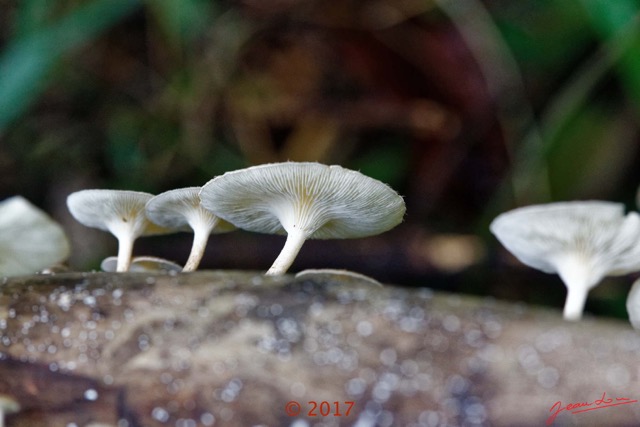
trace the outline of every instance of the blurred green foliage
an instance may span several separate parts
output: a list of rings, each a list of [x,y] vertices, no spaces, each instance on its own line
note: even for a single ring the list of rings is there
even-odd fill
[[[0,199],[19,193],[43,206],[71,228],[64,206],[65,195],[80,188],[107,187],[158,192],[182,186],[201,185],[217,174],[253,164],[291,159],[341,163],[391,184],[407,198],[407,223],[380,241],[391,243],[392,255],[354,256],[360,265],[351,268],[380,273],[375,264],[383,260],[385,280],[413,284],[440,279],[453,289],[539,302],[541,293],[526,278],[513,285],[519,291],[505,290],[499,282],[512,279],[497,272],[507,258],[485,227],[497,213],[521,205],[559,200],[593,198],[625,202],[630,209],[636,209],[635,190],[640,181],[638,135],[640,108],[640,2],[631,0],[494,0],[457,2],[453,0],[350,0],[338,2],[159,0],[26,0],[0,3]],[[423,240],[442,232],[479,234],[490,255],[479,265],[453,274],[439,270],[419,248],[429,247]],[[618,315],[627,289],[622,285],[606,303],[594,303],[594,309]],[[558,283],[542,290],[553,305],[562,300],[563,291]],[[363,251],[375,255],[378,247],[371,240]],[[75,262],[96,263],[89,255]]]
[[[81,45],[88,43],[105,30],[117,23],[137,6],[137,2],[133,0],[102,0],[94,1],[70,11],[53,22],[47,22],[49,15],[53,14],[56,3],[37,0],[26,0],[15,10],[17,27],[15,38],[5,47],[0,68],[0,132],[11,122],[20,116],[43,91],[48,75],[62,58]]]

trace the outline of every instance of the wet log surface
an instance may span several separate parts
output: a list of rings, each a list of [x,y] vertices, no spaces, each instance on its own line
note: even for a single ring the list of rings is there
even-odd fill
[[[0,392],[18,401],[22,411],[7,417],[7,426],[251,426],[349,426],[544,425],[556,410],[574,402],[585,404],[559,412],[552,425],[639,425],[640,401],[640,336],[625,322],[590,318],[578,323],[563,322],[558,312],[469,297],[375,285],[355,278],[329,275],[273,278],[250,272],[208,271],[188,274],[168,275],[89,273],[15,278],[0,284]]]

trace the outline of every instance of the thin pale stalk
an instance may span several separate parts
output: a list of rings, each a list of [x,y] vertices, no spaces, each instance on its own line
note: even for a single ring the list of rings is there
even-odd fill
[[[568,291],[563,313],[564,320],[577,321],[581,319],[587,297],[589,290],[586,286],[580,286],[578,287],[567,288]]]
[[[271,267],[267,272],[266,275],[281,275],[285,273],[291,265],[295,259],[306,239],[306,236],[302,233],[289,233],[283,248]]]
[[[125,272],[129,270],[133,248],[134,239],[128,236],[118,239],[119,245],[118,254],[118,258],[116,270],[118,272]]]
[[[190,254],[188,259],[184,266],[182,271],[185,272],[195,271],[197,269],[202,258],[207,244],[210,233],[210,229],[204,229],[202,230],[194,229],[194,237],[192,246]]]
[[[589,290],[598,282],[601,276],[594,272],[593,263],[589,257],[579,253],[573,253],[557,259],[558,273],[567,288],[567,296],[564,307],[563,316],[566,320],[576,321],[581,319],[582,314]]]

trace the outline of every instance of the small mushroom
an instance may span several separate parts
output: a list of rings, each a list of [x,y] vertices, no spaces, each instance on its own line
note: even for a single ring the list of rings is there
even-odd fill
[[[348,282],[365,282],[377,287],[382,287],[382,284],[378,281],[366,275],[348,270],[342,269],[307,269],[297,273],[294,276],[296,280],[315,279],[321,281],[325,281],[340,280]]]
[[[183,268],[184,272],[196,270],[202,258],[210,234],[215,233],[229,232],[235,229],[233,225],[219,218],[210,211],[203,208],[200,204],[200,199],[198,195],[201,187],[190,187],[168,191],[157,195],[149,200],[146,205],[146,215],[153,222],[161,226],[178,230],[192,229],[194,236],[193,243],[189,257]]]
[[[581,318],[588,292],[606,276],[620,275],[640,270],[640,216],[635,211],[624,215],[624,205],[615,203],[596,201],[575,201],[530,206],[516,209],[499,215],[490,225],[490,230],[507,249],[524,264],[547,273],[557,273],[563,281],[568,291],[563,314],[566,320],[577,320]]]
[[[174,230],[163,228],[149,221],[145,215],[145,203],[154,196],[148,193],[123,190],[90,189],[71,193],[67,199],[67,207],[76,220],[86,226],[108,231],[116,237],[119,241],[117,272],[123,272],[129,269],[134,241],[140,236],[145,235],[162,234],[171,232]]]
[[[130,265],[129,272],[142,272],[146,273],[153,272],[157,272],[174,273],[182,271],[182,266],[171,261],[162,258],[150,256],[140,256],[136,257],[133,257]],[[101,263],[101,269],[105,272],[116,272],[117,268],[117,257],[110,256],[104,259]]]
[[[11,414],[16,413],[20,410],[20,406],[18,402],[11,396],[4,394],[0,393],[0,427],[4,427],[4,422],[5,416]]]
[[[13,276],[25,274],[31,274],[65,260],[69,256],[70,246],[63,229],[45,213],[20,196],[15,196],[0,202],[0,276]]]
[[[405,211],[404,201],[393,189],[381,182],[357,172],[337,166],[329,166],[317,163],[284,162],[251,167],[226,173],[209,181],[200,191],[201,205],[216,215],[240,228],[256,232],[288,235],[283,249],[266,275],[283,275],[293,262],[305,240],[309,239],[354,238],[369,236],[381,233],[394,227],[402,221]]]
[[[631,325],[636,329],[640,329],[640,279],[637,279],[632,286],[627,299],[626,303],[626,307]]]

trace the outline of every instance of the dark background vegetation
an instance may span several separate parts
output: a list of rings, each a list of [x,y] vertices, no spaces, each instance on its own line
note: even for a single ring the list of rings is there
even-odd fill
[[[558,200],[597,199],[624,202],[629,209],[637,209],[635,195],[640,178],[638,140],[640,109],[640,2],[628,0],[432,0],[255,0],[233,1],[165,0],[0,0],[0,200],[19,193],[50,213],[68,232],[75,250],[69,264],[76,269],[95,269],[102,258],[115,253],[115,238],[77,224],[68,214],[64,200],[70,192],[86,188],[119,188],[158,193],[178,187],[202,185],[219,173],[256,164],[288,160],[340,164],[384,181],[406,197],[407,215],[404,224],[382,235],[360,240],[307,242],[291,271],[324,267],[352,269],[402,286],[424,286],[561,307],[566,292],[559,279],[522,266],[503,250],[486,228],[494,215],[517,206]],[[285,238],[240,232],[211,237],[202,268],[267,269],[278,253]],[[609,279],[591,292],[586,311],[625,318],[624,302],[632,277]],[[192,240],[189,234],[139,239],[134,251],[184,262]]]

